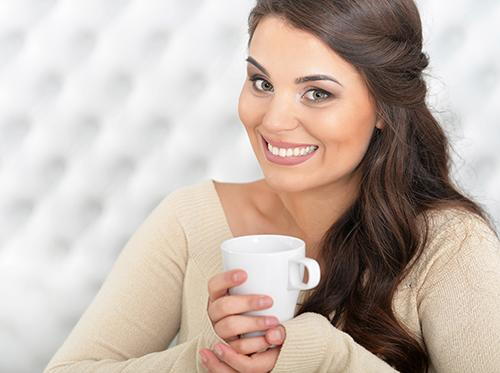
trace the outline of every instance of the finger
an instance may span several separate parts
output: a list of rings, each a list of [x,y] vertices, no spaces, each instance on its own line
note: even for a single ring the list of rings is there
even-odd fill
[[[271,307],[273,303],[272,297],[263,295],[249,294],[244,295],[229,295],[221,297],[208,305],[208,312],[213,323],[217,322],[223,318],[231,315],[238,314],[254,310],[259,310]]]
[[[240,354],[234,350],[229,346],[218,343],[214,347],[213,351],[218,359],[222,362],[227,364],[230,368],[234,369],[238,372],[245,372],[250,370],[252,359],[244,354]]]
[[[230,342],[231,342],[240,338],[239,334],[238,336],[236,336],[225,339],[225,341],[229,343]]]
[[[265,351],[270,345],[264,336],[259,336],[255,337],[248,337],[239,339],[229,342],[229,345],[236,351],[241,354],[248,355],[258,352]]]
[[[258,352],[249,357],[252,359],[252,365],[254,365],[258,371],[263,371],[268,372],[272,370],[275,366],[278,359],[281,350],[281,346],[270,348],[263,352]]]
[[[280,325],[267,330],[264,335],[267,343],[271,345],[282,345],[286,338],[286,331],[284,327],[280,324]]]
[[[202,364],[207,368],[210,373],[239,373],[232,368],[227,364],[219,359],[211,350],[207,349],[202,349],[203,352],[207,359],[207,362]]]
[[[272,327],[279,325],[279,320],[274,316],[256,316],[236,315],[232,315],[221,320],[214,325],[214,329],[218,336],[225,339],[242,334],[257,331],[264,331]]]
[[[243,282],[246,278],[246,272],[241,269],[237,269],[233,270],[220,273],[210,278],[208,282],[208,286],[209,298],[211,302],[212,302],[226,294],[229,288],[236,286]],[[237,279],[234,278],[234,275],[241,276]]]
[[[230,346],[220,344],[216,344],[222,352],[222,355],[216,355],[220,360],[228,364],[232,368],[239,372],[254,371],[263,371],[268,372],[273,369],[280,352],[279,348],[272,348],[265,351],[248,356],[240,354],[232,349]],[[217,349],[213,350],[218,354],[217,353]]]

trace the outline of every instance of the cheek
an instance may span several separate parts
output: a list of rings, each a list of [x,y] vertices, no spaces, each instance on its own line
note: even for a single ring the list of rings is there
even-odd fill
[[[258,124],[260,114],[259,111],[259,106],[255,99],[252,95],[248,90],[245,84],[240,94],[238,104],[238,113],[240,120],[246,127],[250,126],[254,126]]]
[[[333,109],[328,113],[321,113],[312,118],[312,128],[315,129],[313,135],[325,144],[326,150],[326,157],[330,156],[351,165],[357,164],[363,157],[369,144],[374,127],[374,114],[365,108],[355,107],[339,107]]]

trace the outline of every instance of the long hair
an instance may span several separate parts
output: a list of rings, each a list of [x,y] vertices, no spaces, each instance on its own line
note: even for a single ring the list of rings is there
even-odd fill
[[[279,17],[292,27],[309,32],[323,41],[336,53],[355,67],[363,78],[376,103],[377,113],[385,123],[383,130],[375,130],[363,159],[357,167],[363,176],[358,197],[341,217],[327,230],[320,243],[320,255],[325,264],[321,281],[296,313],[315,312],[327,317],[335,310],[331,325],[339,326],[357,342],[402,372],[424,372],[428,370],[429,358],[425,349],[411,331],[398,321],[392,310],[391,304],[397,287],[421,254],[428,241],[429,223],[425,212],[450,207],[463,209],[479,216],[496,232],[488,213],[477,203],[460,191],[450,178],[450,165],[449,144],[445,133],[425,103],[427,87],[422,75],[429,63],[427,55],[422,52],[422,27],[419,12],[413,0],[258,0],[248,16],[249,45],[258,23],[262,17],[270,15]],[[424,230],[416,221],[420,215],[424,220]]]

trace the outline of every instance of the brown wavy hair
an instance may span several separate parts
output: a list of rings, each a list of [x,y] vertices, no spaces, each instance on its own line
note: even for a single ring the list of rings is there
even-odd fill
[[[429,62],[428,57],[422,50],[422,27],[419,12],[413,0],[258,0],[248,16],[249,36],[248,47],[261,17],[270,15],[279,17],[292,27],[306,31],[316,36],[359,71],[376,103],[378,115],[386,122],[383,131],[375,129],[365,156],[358,166],[363,176],[358,197],[349,208],[326,232],[320,244],[320,255],[328,270],[297,313],[315,312],[327,317],[335,310],[335,315],[331,321],[333,326],[339,326],[357,342],[401,372],[427,372],[430,360],[425,349],[405,326],[398,321],[392,310],[392,300],[397,287],[411,268],[410,261],[418,259],[428,240],[428,220],[423,212],[451,207],[464,209],[481,217],[498,236],[490,217],[484,208],[460,191],[450,178],[450,145],[445,133],[426,104],[427,87],[423,76]],[[417,223],[418,216],[423,216],[425,224],[423,231]]]

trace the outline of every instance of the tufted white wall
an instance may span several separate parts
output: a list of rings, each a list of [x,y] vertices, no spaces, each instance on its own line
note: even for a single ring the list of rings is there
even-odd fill
[[[0,373],[40,372],[63,341],[99,288],[125,242],[156,204],[173,189],[208,177],[230,181],[249,181],[262,176],[237,114],[237,100],[245,75],[247,15],[254,1],[186,0],[0,0]],[[500,94],[500,33],[496,27],[500,16],[500,2],[493,0],[420,0],[425,31],[425,49],[431,57],[429,99],[450,136],[454,147],[454,174],[460,185],[500,220],[500,153],[500,129],[498,125]]]

